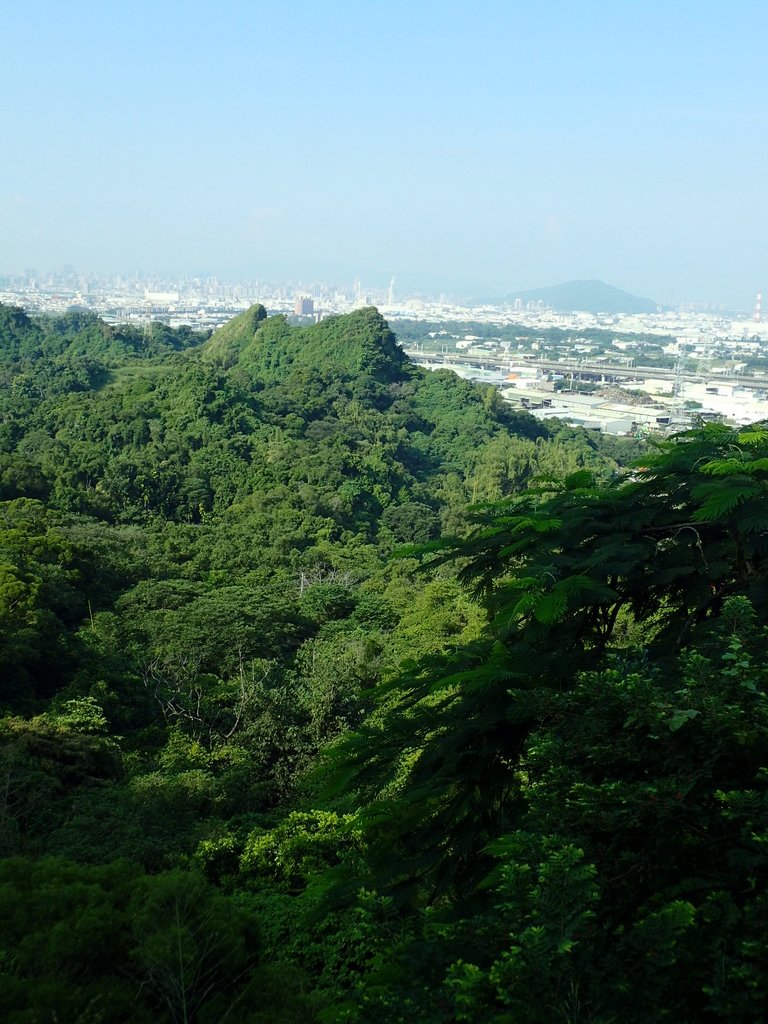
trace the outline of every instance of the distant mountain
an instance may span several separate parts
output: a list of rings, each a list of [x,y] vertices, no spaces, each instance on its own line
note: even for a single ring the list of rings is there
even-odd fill
[[[652,313],[658,309],[658,304],[650,299],[639,297],[595,279],[566,282],[562,284],[509,294],[503,300],[508,303],[513,303],[518,298],[525,304],[531,302],[541,302],[546,306],[561,312],[622,313]]]

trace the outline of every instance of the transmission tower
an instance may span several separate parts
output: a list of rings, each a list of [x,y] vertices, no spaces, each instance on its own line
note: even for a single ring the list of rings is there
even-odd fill
[[[684,389],[685,381],[684,377],[685,367],[685,347],[683,343],[678,343],[677,355],[674,367],[674,374],[672,390],[672,417],[673,421],[679,421],[683,419],[684,405]]]
[[[152,342],[152,312],[150,307],[147,312],[147,319],[145,322],[143,332],[143,342],[146,347]]]
[[[712,349],[713,339],[711,335],[707,333],[703,340],[703,350],[696,367],[697,372],[702,374],[708,377],[710,372],[712,361]]]

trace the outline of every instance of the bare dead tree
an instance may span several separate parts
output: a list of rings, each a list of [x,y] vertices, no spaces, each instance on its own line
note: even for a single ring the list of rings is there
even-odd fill
[[[233,723],[228,732],[222,734],[222,739],[228,740],[236,733],[247,714],[256,703],[260,688],[268,679],[272,666],[268,662],[259,679],[257,679],[256,667],[253,661],[249,662],[248,669],[241,644],[238,648],[239,666],[239,692],[237,701],[233,709]]]
[[[206,702],[205,688],[201,681],[200,658],[196,656],[179,655],[171,661],[156,657],[145,660],[141,668],[143,685],[156,702],[166,724],[184,728],[196,739],[206,739],[209,746],[232,738],[240,728],[257,702],[261,689],[272,669],[271,664],[249,662],[241,645],[238,649],[239,662],[237,695],[233,703],[227,708],[211,706],[211,701]]]
[[[143,685],[157,703],[167,725],[185,724],[197,738],[205,730],[202,712],[203,690],[199,683],[200,658],[196,656],[186,655],[179,655],[171,662],[156,657],[145,661],[141,668]]]
[[[308,587],[320,584],[333,584],[344,587],[351,588],[355,585],[357,581],[353,572],[349,570],[342,570],[334,569],[326,565],[320,564],[308,569],[300,569],[298,583],[300,597]]]

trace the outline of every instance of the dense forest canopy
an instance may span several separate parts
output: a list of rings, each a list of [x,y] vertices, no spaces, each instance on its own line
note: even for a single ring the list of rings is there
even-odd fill
[[[411,366],[375,308],[298,329],[256,305],[208,338],[183,329],[112,327],[87,314],[33,320],[17,307],[0,307],[0,1010],[9,1022],[343,1022],[756,1021],[764,1018],[767,812],[766,559],[768,552],[768,430],[706,426],[644,450],[513,412],[492,390]]]

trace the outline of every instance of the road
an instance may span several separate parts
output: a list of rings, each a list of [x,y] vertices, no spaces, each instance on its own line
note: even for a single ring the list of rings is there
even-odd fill
[[[666,380],[675,380],[679,374],[674,369],[645,366],[625,366],[574,359],[565,361],[538,359],[515,360],[514,355],[501,358],[492,355],[480,357],[469,357],[462,353],[425,353],[412,349],[405,349],[406,353],[414,362],[450,366],[455,363],[479,368],[503,370],[511,365],[530,365],[534,367],[563,374],[575,374],[613,378],[635,379],[651,377]],[[683,371],[679,376],[683,381],[694,383],[708,383],[739,384],[755,388],[768,388],[768,377],[764,375],[718,375],[687,371]]]

